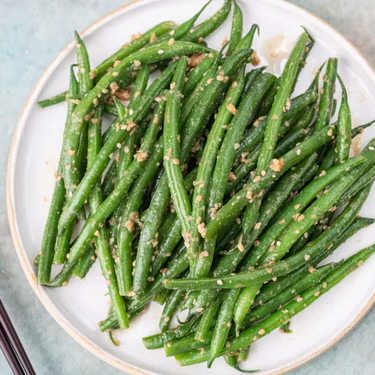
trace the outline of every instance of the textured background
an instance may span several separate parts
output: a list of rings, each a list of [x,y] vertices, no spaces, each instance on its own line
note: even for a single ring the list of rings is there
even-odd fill
[[[73,28],[81,31],[98,18],[130,1],[124,0],[101,1],[93,0],[63,0],[59,1],[37,0],[0,0],[0,80],[1,84],[0,97],[1,130],[0,145],[1,149],[0,158],[0,295],[27,351],[38,375],[51,374],[73,375],[84,374],[98,375],[103,373],[115,375],[123,374],[96,358],[72,339],[50,316],[34,294],[25,277],[14,251],[7,218],[5,198],[5,187],[7,159],[12,136],[20,113],[30,92],[44,70],[65,45],[71,40]],[[375,338],[371,332],[375,332],[375,310],[372,310],[357,328],[335,347],[317,359],[292,373],[294,375],[329,375],[333,374],[348,375],[373,375],[375,366]],[[375,66],[375,41],[373,37],[373,17],[374,13],[373,0],[292,0],[292,2],[308,10],[325,20],[355,44],[373,66]],[[6,362],[0,353],[0,375],[12,374]]]

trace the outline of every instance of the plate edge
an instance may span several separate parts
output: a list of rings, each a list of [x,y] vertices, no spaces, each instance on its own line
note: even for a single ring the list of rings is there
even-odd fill
[[[30,102],[42,81],[56,62],[72,48],[73,42],[70,42],[65,46],[47,67],[33,88],[23,108],[19,118],[13,135],[7,163],[6,194],[8,220],[11,231],[12,239],[22,268],[31,286],[41,302],[50,314],[61,327],[73,338],[81,345],[93,354],[107,363],[120,370],[125,371],[133,375],[154,375],[155,373],[142,370],[118,360],[112,355],[100,348],[89,340],[72,326],[69,322],[65,321],[64,317],[46,297],[37,283],[35,274],[29,263],[22,248],[16,225],[11,188],[11,176],[14,162],[13,157],[14,150],[20,125],[27,110]],[[322,348],[291,364],[264,374],[265,375],[282,375],[290,371],[295,370],[326,352],[336,345],[352,330],[356,327],[367,314],[375,303],[375,292],[367,303],[359,313],[345,329]],[[294,8],[298,11],[307,14],[319,22],[323,24],[339,37],[343,39],[361,58],[371,72],[375,75],[375,72],[371,65],[364,56],[353,43],[332,26],[322,19],[309,11],[297,5],[284,0],[266,0],[266,2],[273,3],[281,3],[286,7]],[[96,20],[83,30],[80,34],[83,35],[89,32],[93,32],[100,25],[124,10],[136,4],[148,0],[134,0],[129,3],[114,10]]]

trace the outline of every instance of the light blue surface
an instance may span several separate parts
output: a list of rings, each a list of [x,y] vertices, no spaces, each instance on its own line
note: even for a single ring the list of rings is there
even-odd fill
[[[0,294],[38,375],[70,375],[87,374],[94,375],[111,374],[123,374],[98,359],[78,344],[52,319],[33,292],[24,275],[15,253],[8,225],[5,198],[5,186],[7,159],[12,136],[20,113],[30,92],[40,76],[56,55],[72,38],[72,30],[82,30],[95,20],[129,1],[67,0],[58,1],[38,0],[0,0],[0,113],[1,117],[0,192]],[[364,320],[338,345],[317,359],[292,373],[294,375],[357,375],[373,375],[375,371],[375,310],[372,310]],[[375,45],[373,19],[375,12],[373,0],[293,0],[292,2],[308,10],[322,18],[338,30],[356,45],[373,66],[375,65]],[[11,374],[6,361],[0,353],[0,375]]]

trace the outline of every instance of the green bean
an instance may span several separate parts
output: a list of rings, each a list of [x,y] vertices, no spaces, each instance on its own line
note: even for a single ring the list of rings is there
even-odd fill
[[[318,148],[332,139],[336,131],[335,127],[330,127],[328,131],[325,129],[319,132],[307,139],[287,153],[282,157],[283,161],[283,166],[280,171],[274,171],[271,167],[267,167],[265,176],[259,177],[248,184],[230,199],[220,210],[215,217],[207,226],[207,231],[206,235],[207,239],[211,239],[230,217],[236,217],[241,210],[246,206],[249,200],[253,200],[257,194],[261,193],[263,189],[269,186],[294,165],[312,153]]]
[[[115,188],[112,192],[98,209],[98,211],[88,219],[77,240],[72,249],[71,256],[69,259],[70,264],[76,262],[84,251],[85,247],[91,240],[95,232],[103,221],[111,214],[131,185],[133,181],[138,175],[142,169],[145,163],[145,157],[153,148],[157,133],[155,130],[159,130],[158,122],[154,122],[155,119],[161,120],[157,114],[152,121],[153,125],[149,134],[149,136],[145,136],[141,148],[139,161],[137,157],[131,164],[126,175]],[[171,78],[171,72],[173,75],[173,66],[167,73],[167,70],[163,72],[161,82],[158,82],[158,78],[150,87],[147,91],[155,92],[156,87],[159,91],[161,83],[164,86]],[[57,279],[62,280],[62,276]],[[68,274],[67,272],[63,272],[63,274]]]
[[[360,229],[364,226],[373,223],[374,219],[368,219],[356,218],[353,223],[339,238],[339,241],[330,249],[326,250],[313,260],[308,262],[296,272],[297,278],[291,276],[295,273],[280,278],[277,282],[272,282],[279,285],[279,288],[273,288],[273,294],[263,294],[261,292],[259,300],[257,296],[257,298],[253,306],[259,306],[257,300],[266,302],[277,295],[302,277],[308,275],[310,271],[315,271],[314,267],[329,255],[347,239],[355,234]],[[212,331],[207,330],[207,336],[204,341],[197,342],[192,335],[180,340],[174,341],[165,346],[165,351],[167,356],[175,355],[186,352],[193,349],[203,348],[209,345],[211,340]],[[244,327],[246,328],[253,325],[252,312],[250,312],[246,317],[244,321]],[[292,280],[286,285],[284,281],[290,279]],[[270,286],[268,283],[262,290]],[[206,314],[209,310],[208,308],[204,314]],[[300,272],[301,268],[304,273]],[[199,329],[200,321],[197,330]]]
[[[153,248],[149,246],[155,238],[162,216],[169,198],[169,191],[164,189],[168,189],[168,180],[165,176],[161,178],[159,185],[154,194],[151,202],[141,235],[139,248],[138,248],[136,265],[134,279],[134,287],[136,291],[143,290],[147,283],[148,271],[151,261]],[[158,215],[158,222],[154,219]]]
[[[303,33],[300,37],[289,57],[283,72],[280,84],[280,87],[276,94],[272,107],[268,116],[261,152],[258,159],[257,170],[258,176],[264,170],[272,159],[273,151],[276,145],[278,135],[284,112],[288,106],[288,99],[291,93],[292,88],[297,75],[300,60],[301,60],[306,44],[308,37],[308,33]]]
[[[341,103],[338,116],[338,127],[336,143],[335,149],[335,158],[336,164],[345,161],[349,156],[350,147],[351,139],[351,126],[352,128],[351,120],[351,116],[346,89],[341,77],[337,74],[338,79],[341,85],[342,91],[342,96]]]
[[[110,166],[107,172],[104,177],[102,185],[103,196],[104,198],[108,197],[111,192],[112,192],[114,188],[116,183],[117,167],[117,162],[114,160]]]
[[[159,327],[162,332],[166,331],[168,329],[172,319],[186,293],[186,291],[180,290],[176,291],[173,291],[172,293],[167,300],[162,313],[159,323]]]
[[[191,250],[193,254],[198,254],[200,245],[200,228],[204,225],[205,209],[210,191],[210,183],[212,172],[214,169],[216,161],[216,156],[225,133],[225,129],[232,119],[233,113],[229,110],[236,107],[242,93],[244,86],[245,69],[243,67],[234,79],[219,110],[213,125],[208,136],[206,145],[198,169],[197,182],[194,189],[193,202],[193,209],[191,229]],[[206,257],[201,256],[197,261],[195,272],[198,275],[207,275],[212,259],[206,263]]]
[[[116,62],[124,59],[132,54],[137,51],[148,43],[152,37],[154,38],[164,34],[169,31],[176,27],[175,23],[171,21],[167,21],[157,25],[138,38],[135,39],[131,42],[123,46],[122,48],[106,59],[94,69],[90,73],[91,78],[100,77],[106,73],[108,69],[112,67]],[[48,99],[38,102],[38,105],[43,108],[59,103],[63,101],[67,100],[67,92],[64,92]]]
[[[117,184],[123,177],[125,172],[133,160],[134,148],[135,136],[137,132],[136,127],[132,130],[131,130],[128,137],[123,144],[119,151],[120,154],[118,163],[117,172]],[[132,119],[132,116],[139,103],[141,96],[146,88],[150,73],[150,66],[146,65],[139,70],[134,86],[132,96],[130,101],[128,110],[129,112],[129,118]],[[128,117],[124,122],[120,120],[120,126],[127,123]]]
[[[136,132],[134,140],[134,146],[136,150],[139,149],[140,146],[143,138],[146,133],[149,122],[151,120],[152,116],[152,111],[150,110],[148,114],[140,121],[137,132]]]
[[[130,296],[135,294],[132,292],[133,280],[132,273],[133,269],[132,262],[132,246],[133,234],[138,217],[138,210],[142,202],[143,195],[148,185],[157,171],[162,160],[163,150],[163,140],[159,138],[159,142],[154,147],[154,151],[151,156],[147,159],[146,166],[134,183],[130,191],[125,205],[117,241],[118,264],[117,265],[117,277],[120,293],[122,296]]]
[[[108,237],[107,228],[103,225],[96,234],[95,239],[95,243],[96,251],[104,278],[105,278],[111,300],[114,313],[118,319],[119,325],[122,329],[126,328],[129,326],[127,314],[123,298],[120,295],[116,277],[114,261],[112,256]],[[100,150],[101,144],[102,104],[97,107],[94,118],[91,119],[89,124],[88,139],[89,143],[88,152],[88,167],[90,167],[94,161],[96,156]],[[90,204],[91,214],[95,214],[103,199],[99,180],[95,185],[90,195],[89,202]],[[84,257],[88,257],[85,253]],[[74,272],[76,274],[76,268]]]
[[[236,221],[231,227],[219,240],[215,248],[215,252],[219,254],[224,255],[226,254],[225,250],[226,250],[228,246],[234,243],[234,239],[240,234],[242,226],[240,220],[238,222]]]
[[[77,56],[78,71],[79,83],[80,91],[81,95],[84,95],[93,88],[93,83],[90,77],[90,63],[86,47],[84,43],[77,32],[75,30],[74,34],[76,42]]]
[[[261,224],[252,229],[250,236],[238,237],[234,244],[223,258],[218,263],[213,272],[213,277],[220,277],[229,274],[235,270],[255,240],[264,229],[272,216],[282,204],[285,199],[289,196],[290,192],[294,190],[301,179],[312,166],[317,157],[313,155],[306,160],[302,162],[293,170],[289,171],[286,175],[265,200],[259,215],[258,220]],[[215,298],[218,292],[210,290],[211,291],[202,291],[195,305],[195,309],[203,307],[204,309],[210,301]]]
[[[362,134],[367,127],[369,127],[375,123],[375,120],[373,120],[367,123],[356,127],[351,130],[351,137],[353,138],[359,134]]]
[[[212,337],[212,332],[209,332],[209,339],[202,341],[196,341],[194,337],[194,332],[180,339],[174,340],[165,344],[164,347],[166,357],[169,357],[177,355],[193,349],[198,349],[203,348],[209,346],[211,337]]]
[[[152,267],[151,274],[152,277],[156,275],[159,271],[167,259],[171,256],[175,249],[181,238],[181,225],[175,213],[172,214],[173,222],[168,228],[168,232],[163,238],[162,232],[162,228],[166,221],[165,218],[163,222],[158,231],[158,238],[162,238],[157,248],[157,253],[151,267]],[[190,191],[193,187],[193,184],[196,179],[197,173],[197,169],[195,168],[185,177],[184,182],[184,187],[186,191]],[[150,252],[147,257],[149,260],[152,250],[150,247]],[[148,268],[144,266],[145,270],[149,268],[149,264],[147,263]],[[136,272],[135,275],[136,278]]]
[[[78,263],[73,272],[73,276],[78,277],[76,278],[84,279],[94,263],[96,259],[95,246],[90,244],[89,249],[83,256]]]
[[[243,14],[241,9],[238,4],[234,1],[234,7],[232,24],[230,41],[227,53],[227,56],[230,56],[234,51],[240,40],[241,40],[243,28]]]
[[[366,227],[374,223],[374,219],[362,218],[355,218],[353,222],[338,238],[330,249],[324,251],[316,257],[312,259],[294,272],[280,278],[276,281],[269,282],[269,283],[262,287],[259,294],[255,298],[252,308],[263,305],[285,289],[305,276],[311,271],[313,271],[316,266],[327,257],[333,253],[333,251],[343,244],[347,239],[351,237],[364,227]],[[249,313],[244,320],[244,326],[247,326],[248,318]]]
[[[341,197],[335,206],[339,207],[344,204],[348,201],[361,189],[374,181],[375,175],[375,165],[373,162],[370,167],[363,175],[359,177],[355,183],[348,189],[345,192]]]
[[[227,186],[226,195],[235,190],[237,186],[239,186],[241,182],[250,172],[254,170],[260,153],[261,148],[261,144],[259,142],[250,153],[249,155],[245,155],[248,153],[243,153],[241,158],[243,163],[234,168],[233,173],[236,179],[234,181],[230,181]],[[275,150],[274,157],[277,159],[297,145],[296,144],[304,139],[308,133],[308,131],[304,129],[297,129],[291,133],[287,133],[287,135],[279,141]]]
[[[116,97],[117,96],[113,96],[113,100],[115,104],[111,104],[115,109],[116,113],[116,117],[112,122],[106,131],[103,133],[102,138],[102,144],[105,144],[112,134],[116,132],[116,125],[118,122],[118,108],[117,103],[119,102]],[[104,103],[104,108],[106,108],[107,107],[107,103]],[[123,107],[125,110],[124,106]]]
[[[162,306],[164,305],[169,297],[173,292],[174,291],[169,291],[165,289],[164,289],[159,293],[157,294],[151,299],[155,302]]]
[[[176,213],[171,211],[167,213],[162,223],[159,228],[158,233],[158,238],[160,243],[160,239],[162,239],[165,234],[166,236],[174,222],[175,224],[176,218]]]
[[[194,337],[196,341],[201,342],[206,342],[209,338],[211,342],[212,333],[211,329],[213,325],[213,322],[217,320],[217,316],[222,302],[222,294],[219,294],[210,304],[208,308],[205,310],[199,323]]]
[[[294,298],[298,298],[299,294],[303,293],[307,289],[318,282],[319,282],[333,269],[337,267],[337,264],[333,263],[330,263],[319,268],[308,274],[286,288],[279,294],[270,300],[255,309],[251,310],[251,312],[246,315],[246,322],[245,319],[243,323],[246,328],[247,324],[245,323],[253,322],[261,319],[272,313],[280,308]]]
[[[159,271],[168,258],[172,255],[175,248],[180,241],[181,237],[181,224],[177,217],[169,229],[168,233],[161,241],[159,247],[158,245],[157,253],[153,262],[152,261],[151,277],[155,276]],[[146,273],[146,266],[144,271]]]
[[[242,362],[248,361],[247,360],[249,356],[250,346],[250,345],[246,347],[239,350],[236,359],[237,359],[237,363]],[[247,372],[251,370],[248,370],[246,371],[238,368],[236,369],[242,372]]]
[[[182,165],[188,156],[196,136],[200,128],[202,128],[207,120],[213,113],[216,108],[212,103],[217,103],[219,97],[226,87],[226,83],[215,79],[211,83],[203,93],[200,100],[200,106],[194,108],[185,126],[181,135],[180,155],[179,160]],[[140,245],[138,249],[138,253],[144,253],[143,246],[147,246],[154,238],[161,221],[164,212],[169,200],[170,195],[168,187],[168,179],[165,173],[160,180],[157,188],[154,194],[148,210],[147,220],[144,222],[144,226],[141,235]],[[222,66],[221,71],[224,77],[233,75],[238,68],[249,56],[251,52],[250,50],[245,50],[237,53],[227,59]],[[146,275],[143,275],[143,285],[146,285]]]
[[[287,254],[286,257],[288,257],[295,254],[305,247],[309,241],[313,232],[315,231],[316,226],[312,226],[295,242]]]
[[[242,248],[239,241],[237,246],[232,250],[236,253],[227,258],[222,260],[221,263],[222,269],[225,264],[228,264],[234,270],[236,264],[241,261],[246,253],[254,243],[255,240],[267,225],[270,220],[285,201],[289,195],[297,186],[304,176],[312,167],[315,163],[317,158],[316,154],[313,154],[301,162],[294,170],[290,170],[274,189],[267,197],[263,204],[260,212],[258,208],[256,212],[259,212],[259,217],[258,217],[251,221],[251,228],[247,229],[243,226]],[[240,324],[242,317],[247,311],[251,304],[252,298],[248,299],[245,291],[243,291],[238,300],[234,312],[234,319],[237,324]],[[247,210],[252,206],[248,206]]]
[[[93,70],[92,75],[100,77],[106,73],[108,69],[113,67],[117,61],[122,61],[126,58],[135,53],[152,41],[154,39],[166,34],[167,33],[176,29],[176,24],[171,21],[167,21],[159,24],[155,26],[142,35],[138,36],[138,35],[129,43],[126,44],[112,55],[106,59]]]
[[[254,122],[252,127],[245,133],[241,141],[240,146],[236,152],[235,165],[239,164],[243,153],[251,150],[259,141],[263,139],[267,121],[265,118],[259,118]],[[286,111],[283,117],[284,123],[280,130],[280,136],[286,133],[290,126],[290,121],[303,110],[304,107],[312,103],[316,102],[318,95],[313,90],[308,90],[303,94],[291,100],[291,104],[290,109],[286,110]],[[302,128],[302,124],[300,124],[299,128]]]
[[[308,128],[311,124],[316,112],[315,107],[315,105],[311,105],[307,107],[306,111],[304,111],[303,115],[300,117],[294,127],[294,129],[304,129]]]
[[[146,65],[139,70],[133,89],[132,97],[131,98],[128,109],[129,113],[129,118],[126,115],[125,107],[116,99],[114,99],[117,108],[119,108],[119,126],[125,125],[130,118],[131,119],[135,109],[139,103],[141,96],[146,88],[150,73],[150,66]],[[128,136],[122,144],[119,150],[119,157],[117,167],[117,172],[116,183],[117,185],[127,172],[128,169],[133,160],[135,139],[137,132],[137,126],[131,130]],[[110,237],[113,242],[112,247],[117,246],[117,239],[119,235],[120,222],[126,203],[126,198],[124,197],[113,213],[113,225],[111,225]]]
[[[73,233],[75,222],[71,222],[68,226],[57,239],[57,243],[56,250],[54,255],[53,262],[56,264],[63,264],[66,260],[66,258],[69,252],[71,244],[71,238]]]
[[[180,123],[180,127],[181,126],[186,123],[192,111],[197,104],[202,93],[207,87],[209,83],[214,79],[218,67],[221,60],[223,47],[222,50],[217,54],[212,66],[205,72],[199,82],[196,83],[195,87],[191,93],[191,94],[185,97],[182,104]]]
[[[45,284],[50,282],[51,271],[58,229],[58,222],[65,199],[66,192],[63,179],[63,170],[64,166],[63,157],[63,153],[61,152],[57,173],[54,191],[44,231],[41,248],[41,252],[38,264],[38,284]],[[71,67],[70,88],[70,95],[75,97],[78,93],[78,85],[73,72],[73,67]],[[68,109],[66,126],[75,106],[72,102],[68,102]]]
[[[221,352],[227,340],[228,334],[231,326],[231,322],[233,317],[233,312],[234,306],[240,292],[240,289],[231,289],[233,290],[226,291],[223,297],[222,303],[220,308],[219,313],[213,332],[210,349],[210,357],[207,365],[209,369],[213,362]]]
[[[64,178],[65,188],[67,192],[66,203],[68,203],[86,168],[87,156],[87,132],[88,124],[85,120],[79,133],[75,134],[75,131],[72,125],[72,120],[71,118],[64,134],[63,152],[65,165],[64,174]],[[76,50],[78,66],[79,88],[79,96],[83,96],[87,94],[87,90],[92,89],[92,83],[87,72],[90,72],[90,66],[89,59],[85,45],[76,33],[77,46]],[[65,257],[69,251],[71,236],[73,232],[74,222],[72,221],[66,231],[60,235],[54,260],[57,264],[65,261]],[[66,144],[69,144],[70,137],[78,136],[78,143],[75,148],[66,149]],[[83,207],[77,212],[77,219],[85,219],[85,213]],[[77,100],[78,96],[72,99]]]
[[[57,248],[54,255],[53,262],[59,264],[65,262],[67,253],[69,252],[70,243],[74,225],[73,221],[63,234],[57,238]],[[69,193],[66,189],[67,184],[64,177],[66,167],[65,162],[64,144],[65,140],[65,136],[64,135],[63,147],[60,158],[59,166],[60,172],[60,180],[64,185],[64,190],[67,199]],[[70,82],[70,89],[69,91],[72,98],[77,98],[79,95],[79,87],[73,71],[73,66],[71,67]],[[65,134],[68,132],[71,124],[71,116],[76,106],[75,102],[70,101],[68,104],[68,113],[66,122],[65,127]],[[67,200],[65,198],[63,202]],[[43,244],[42,246],[42,252],[43,250]],[[41,264],[43,265],[43,259]]]
[[[274,157],[277,158],[281,157],[281,156],[289,151],[299,143],[304,140],[309,133],[309,129],[295,129],[295,130],[287,134],[288,135],[279,141],[275,150]]]
[[[164,344],[165,344],[178,338],[181,338],[189,334],[192,329],[199,319],[199,316],[193,316],[190,320],[181,325],[174,329],[171,329],[161,333],[146,337],[142,338],[142,341],[146,349],[152,350],[156,349],[163,348]]]
[[[262,234],[257,245],[248,256],[245,262],[244,268],[255,266],[258,266],[261,258],[272,245],[272,244],[284,231],[293,222],[294,218],[298,219],[299,215],[316,196],[321,191],[336,179],[340,180],[340,176],[345,172],[348,167],[352,168],[361,163],[364,164],[364,160],[362,156],[358,158],[353,158],[344,163],[343,162],[344,167],[336,166],[332,168],[325,173],[320,175],[306,186],[302,192],[297,196],[278,218],[278,220]],[[355,168],[344,176],[349,179],[357,174],[357,170]],[[305,232],[304,231],[300,231],[301,235]],[[320,214],[315,221],[321,216]]]
[[[173,278],[178,276],[182,273],[188,268],[189,264],[188,258],[186,255],[186,249],[183,247],[176,257],[171,259],[166,270],[156,276],[145,293],[139,294],[129,303],[128,310],[131,313],[142,306],[146,305],[157,294],[161,292],[164,288],[164,282],[166,278]]]
[[[337,105],[337,99],[334,98],[332,102],[331,118],[333,117],[336,111]]]
[[[229,175],[232,163],[234,159],[237,145],[240,141],[245,128],[249,120],[253,115],[258,104],[274,80],[275,76],[265,73],[258,76],[253,83],[252,87],[241,101],[236,114],[230,124],[220,149],[213,174],[211,180],[211,185],[206,218],[206,222],[211,223],[210,219],[215,216],[217,209],[222,204]],[[204,248],[208,253],[207,259],[205,263],[203,275],[208,273],[213,257],[216,240],[216,236],[206,240]]]
[[[183,310],[189,309],[190,310],[193,306],[196,300],[196,298],[199,292],[195,291],[193,291],[187,295],[185,300],[180,307],[180,311],[185,311]]]
[[[239,356],[234,355],[230,353],[225,355],[224,354],[224,359],[227,364],[231,367],[235,369],[240,372],[245,373],[254,373],[260,371],[258,370],[245,370],[240,368],[238,364],[239,360],[237,359]],[[244,348],[239,351],[240,355],[242,353],[246,353],[246,359],[248,354],[248,349],[250,346],[246,347],[248,348]]]
[[[278,90],[279,90],[281,80],[281,76],[276,79],[271,87],[260,104],[259,105],[257,112],[256,117],[262,117],[268,115],[269,111],[270,111],[276,95]]]
[[[321,196],[303,212],[303,214],[298,216],[297,221],[290,225],[285,233],[279,237],[279,242],[281,242],[272,253],[263,257],[261,261],[265,264],[281,259],[288,251],[292,245],[298,238],[300,233],[303,233],[319,219],[338,199],[348,187],[350,187],[358,176],[358,173],[347,173],[334,183],[330,188],[325,190],[323,195]]]
[[[107,102],[104,105],[104,111],[117,117],[118,115],[118,113],[115,105],[111,103]],[[104,137],[103,144],[108,138],[108,134],[107,136],[105,132],[103,135]]]
[[[102,333],[103,332],[109,332],[120,328],[120,327],[115,316],[116,315],[110,315],[108,318],[103,321],[100,321],[98,325]],[[129,323],[131,322],[147,309],[147,305],[145,309],[145,307],[143,307],[130,314],[129,315],[128,319]]]
[[[330,148],[330,149],[324,158],[324,159],[321,164],[318,174],[320,174],[323,170],[327,170],[333,166],[335,162],[335,148],[334,146]],[[351,130],[351,137],[352,139],[359,134],[362,134],[366,128],[372,125],[375,121],[371,121],[371,122],[361,125]]]
[[[276,277],[282,276],[291,272],[303,265],[307,260],[316,256],[326,248],[330,246],[330,242],[338,237],[352,222],[367,198],[370,190],[369,187],[366,187],[358,193],[330,227],[299,253],[285,260],[280,261],[274,264],[256,269],[252,271],[246,271],[233,275],[225,276],[221,278],[199,279],[175,280],[166,280],[165,285],[166,289],[189,289],[193,290],[204,289],[215,289],[219,287],[224,289],[241,288],[252,285],[258,286],[260,282],[268,281]]]
[[[238,350],[250,344],[271,332],[306,308],[321,296],[336,285],[348,275],[363,264],[375,251],[375,246],[373,245],[361,251],[347,259],[344,263],[329,273],[322,281],[306,290],[299,298],[290,302],[285,306],[260,323],[248,328],[240,333],[238,337],[229,340],[229,345],[223,349],[221,355]],[[181,354],[176,356],[178,363],[182,366],[191,365],[209,360],[210,356],[209,352],[197,350]]]
[[[205,75],[211,68],[217,58],[218,54],[216,51],[213,51],[206,55],[206,56],[203,60],[199,62],[197,66],[191,70],[187,76],[187,79],[184,86],[183,91],[184,97],[188,98],[195,88]]]
[[[104,170],[108,162],[108,157],[126,137],[129,131],[134,127],[133,123],[137,123],[141,119],[147,114],[153,99],[161,90],[160,83],[165,84],[163,78],[168,77],[175,67],[170,65],[161,75],[159,80],[154,81],[154,82],[143,96],[139,106],[134,112],[133,117],[128,124],[127,129],[120,129],[110,137],[99,153],[95,163],[86,174],[69,203],[66,205],[59,222],[60,233],[68,223],[73,220],[76,210],[82,206],[89,193],[91,187]],[[72,127],[79,135],[85,116],[98,101],[97,94],[102,95],[102,89],[106,92],[110,88],[115,89],[117,77],[127,66],[132,65],[140,66],[165,59],[197,52],[205,52],[207,49],[198,45],[177,41],[170,47],[166,42],[159,45],[134,54],[125,59],[104,76],[100,80],[94,88],[80,101],[72,115]],[[67,150],[76,148],[77,136],[68,137],[64,149]]]
[[[241,50],[251,48],[254,36],[257,30],[259,35],[259,27],[257,24],[253,24],[249,31],[238,43],[233,53],[236,53],[240,51]]]
[[[221,9],[217,12],[211,17],[199,25],[188,34],[182,38],[183,41],[198,42],[203,39],[217,29],[225,21],[229,14],[231,9],[231,0],[224,0],[224,3]]]
[[[77,164],[78,180],[80,181],[84,175],[86,171],[87,167],[87,159],[88,137],[88,122],[86,122],[83,127],[83,128],[79,145],[77,152]],[[80,219],[84,220],[85,218],[85,214],[81,215],[84,211],[85,210],[80,210],[77,215],[77,218]]]
[[[187,193],[184,187],[183,176],[180,167],[180,141],[179,124],[181,101],[180,95],[182,90],[186,73],[187,63],[187,59],[180,59],[175,73],[168,99],[164,123],[164,168],[168,178],[171,195],[180,223],[181,223],[182,235],[186,243],[189,243],[189,233],[190,227],[189,218],[191,214],[191,204]]]
[[[195,22],[208,5],[210,4],[212,0],[209,0],[192,18],[178,26],[176,29],[167,34],[162,36],[159,40],[154,42],[155,43],[159,43],[171,38],[172,36],[173,40],[177,40],[182,40],[180,39],[186,40],[185,36],[186,37],[193,27]],[[199,40],[190,40],[188,41],[195,42],[199,42]]]
[[[311,50],[315,44],[315,40],[311,35],[306,28],[303,27],[303,28],[308,35],[308,39],[300,62],[298,67],[296,79],[295,80],[292,88],[292,92],[294,92],[295,87],[297,83],[298,79],[299,76],[301,71],[307,63],[306,61],[308,56],[311,51]]]
[[[245,84],[241,98],[244,96],[251,86],[256,78],[267,68],[266,67],[262,67],[254,69],[253,69],[245,75]]]
[[[324,81],[323,90],[319,104],[319,108],[316,121],[315,126],[316,131],[328,125],[329,123],[332,110],[332,105],[335,85],[337,66],[338,59],[334,58],[330,58],[327,64],[327,68]]]
[[[45,108],[53,105],[58,104],[67,100],[68,94],[68,92],[64,92],[57,95],[53,96],[49,98],[38,102],[38,104],[41,108]]]

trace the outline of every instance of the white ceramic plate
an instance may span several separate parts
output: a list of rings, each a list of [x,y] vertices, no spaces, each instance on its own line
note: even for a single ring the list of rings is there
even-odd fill
[[[48,68],[34,89],[22,114],[14,136],[9,160],[8,181],[8,207],[10,223],[17,252],[25,272],[36,293],[54,318],[79,342],[98,356],[114,366],[131,373],[176,374],[191,374],[197,370],[201,374],[236,374],[220,359],[216,361],[211,371],[207,370],[205,364],[188,368],[180,368],[173,358],[166,359],[162,350],[146,351],[141,342],[141,337],[158,332],[158,321],[162,308],[155,304],[125,332],[115,333],[122,346],[116,348],[110,341],[107,334],[100,334],[97,323],[107,315],[108,301],[105,285],[97,263],[85,281],[72,280],[67,288],[55,289],[40,288],[36,283],[33,261],[39,250],[54,184],[53,174],[57,166],[66,111],[65,105],[59,105],[42,110],[35,102],[67,89],[69,67],[75,60],[74,44],[70,43]],[[317,67],[330,56],[337,56],[339,60],[339,71],[347,85],[354,125],[373,119],[375,115],[375,76],[363,57],[338,33],[316,17],[291,4],[276,0],[239,0],[244,16],[245,30],[249,29],[252,23],[260,24],[261,36],[255,38],[254,47],[271,72],[280,73],[291,46],[301,32],[300,24],[306,26],[317,40],[297,87],[297,94],[310,84]],[[258,374],[281,374],[302,364],[328,349],[347,333],[364,315],[374,302],[375,282],[375,256],[359,270],[305,311],[292,320],[293,334],[287,335],[274,332],[251,347],[251,362],[246,363],[246,367],[263,370]],[[94,66],[128,40],[131,34],[138,31],[143,32],[158,22],[170,19],[180,23],[195,13],[207,0],[163,0],[144,0],[120,9],[94,23],[83,34]],[[373,230],[370,226],[337,250],[331,260],[338,260],[374,242]],[[224,37],[230,35],[230,17],[221,28],[208,38],[209,45],[219,48]],[[366,216],[372,216],[375,202],[375,191],[373,191],[361,213]],[[222,6],[222,1],[214,1],[203,14],[202,20]],[[375,128],[365,131],[364,143],[375,135]]]

